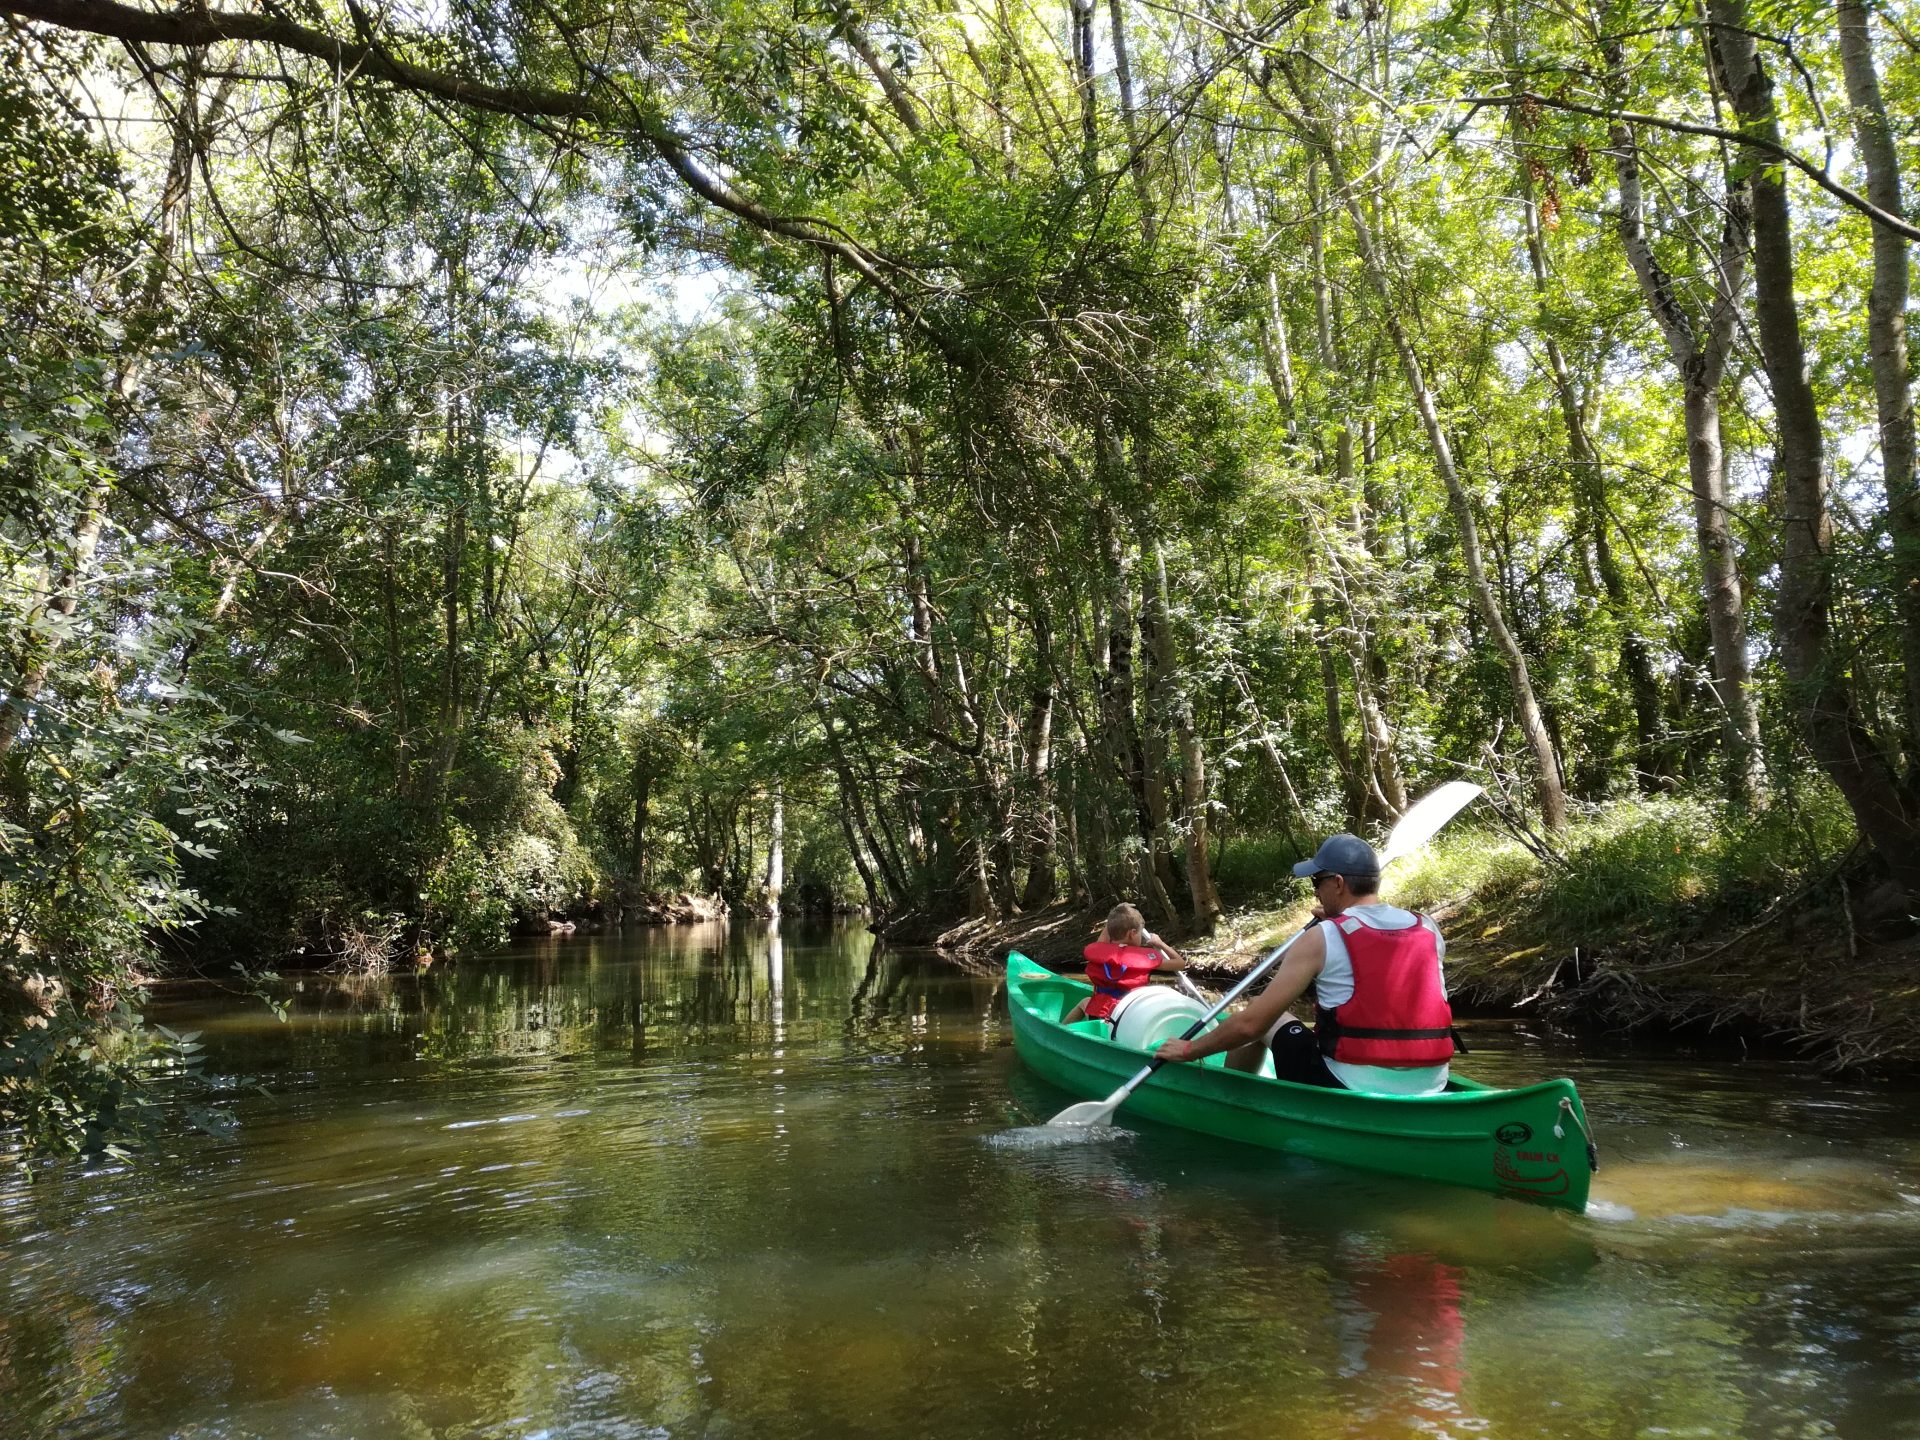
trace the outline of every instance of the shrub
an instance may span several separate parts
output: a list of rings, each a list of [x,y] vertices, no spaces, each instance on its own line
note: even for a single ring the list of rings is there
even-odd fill
[[[1540,863],[1521,843],[1502,833],[1483,830],[1465,829],[1449,832],[1415,854],[1395,864],[1382,889],[1390,902],[1424,912],[1471,897],[1483,905],[1518,904],[1528,884],[1539,875]]]
[[[1245,835],[1232,837],[1223,844],[1213,866],[1213,878],[1225,906],[1267,906],[1297,898],[1298,885],[1291,873],[1292,865],[1309,853],[1287,838],[1273,836]]]
[[[1694,932],[1707,922],[1749,916],[1841,854],[1853,840],[1851,820],[1837,796],[1824,788],[1752,816],[1700,797],[1621,801],[1573,824],[1559,846],[1566,865],[1544,865],[1516,840],[1494,832],[1469,830],[1443,836],[1425,851],[1397,866],[1385,890],[1393,902],[1421,910],[1469,899],[1482,912],[1504,909],[1533,920],[1535,928],[1592,944],[1631,934]]]

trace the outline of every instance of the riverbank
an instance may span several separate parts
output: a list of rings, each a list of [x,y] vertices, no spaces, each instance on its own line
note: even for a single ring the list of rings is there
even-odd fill
[[[1447,933],[1449,986],[1463,1009],[1530,1015],[1569,1028],[1708,1035],[1801,1056],[1837,1073],[1920,1073],[1920,943],[1912,919],[1846,843],[1807,846],[1803,863],[1787,863],[1756,824],[1738,832],[1712,829],[1695,806],[1654,804],[1632,807],[1589,826],[1545,858],[1507,837],[1467,832],[1390,874],[1382,892],[1389,901],[1433,914]],[[993,963],[1014,948],[1056,968],[1071,968],[1105,912],[1060,907],[998,923],[968,921],[937,937],[941,951],[969,963]],[[1213,936],[1183,944],[1201,979],[1229,983],[1307,921],[1304,895],[1231,909]]]

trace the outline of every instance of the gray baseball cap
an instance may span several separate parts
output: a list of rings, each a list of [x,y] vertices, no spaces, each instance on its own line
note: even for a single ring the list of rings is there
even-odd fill
[[[1329,873],[1352,877],[1378,877],[1381,869],[1377,855],[1371,846],[1352,834],[1340,833],[1327,838],[1313,856],[1294,865],[1291,872],[1299,878],[1310,878],[1317,873]]]

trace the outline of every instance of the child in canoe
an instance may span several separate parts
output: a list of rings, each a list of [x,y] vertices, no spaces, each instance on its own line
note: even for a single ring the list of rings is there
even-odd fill
[[[1132,904],[1122,903],[1114,907],[1105,921],[1102,937],[1086,946],[1082,952],[1087,962],[1086,977],[1096,993],[1078,1005],[1063,1018],[1063,1025],[1085,1018],[1109,1019],[1118,1002],[1131,992],[1147,984],[1155,971],[1177,971],[1187,967],[1185,956],[1146,929],[1141,912]]]

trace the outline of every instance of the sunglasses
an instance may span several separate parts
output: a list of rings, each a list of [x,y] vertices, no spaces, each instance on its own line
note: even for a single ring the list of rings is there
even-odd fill
[[[1338,878],[1338,872],[1317,872],[1310,877],[1310,886],[1316,889],[1325,881]]]

